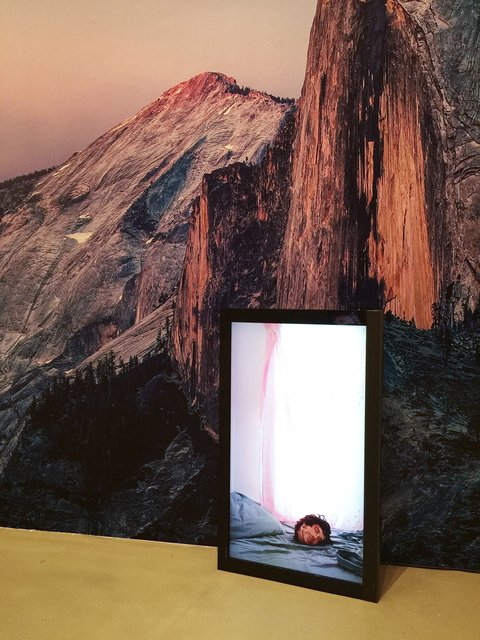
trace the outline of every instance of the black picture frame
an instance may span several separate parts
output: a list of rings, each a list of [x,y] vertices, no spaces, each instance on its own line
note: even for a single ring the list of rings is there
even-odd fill
[[[373,311],[224,309],[220,315],[220,421],[219,444],[220,463],[219,476],[218,569],[224,570],[374,602],[378,601],[379,541],[379,452],[381,409],[383,339],[383,311]],[[241,447],[236,444],[240,410],[236,408],[250,402],[247,392],[243,390],[237,393],[233,387],[237,383],[235,359],[246,358],[247,366],[242,369],[249,370],[249,358],[254,359],[255,342],[247,340],[234,349],[233,341],[246,332],[257,331],[261,334],[259,327],[276,326],[285,335],[300,335],[295,328],[282,329],[288,325],[297,325],[298,331],[305,333],[304,325],[309,325],[309,335],[321,336],[326,327],[361,327],[353,330],[334,329],[334,336],[359,336],[358,352],[365,355],[358,372],[349,377],[354,381],[358,376],[360,388],[364,385],[364,417],[358,419],[359,426],[363,423],[364,433],[358,436],[364,441],[363,450],[358,452],[359,475],[363,471],[363,508],[363,540],[360,531],[351,535],[347,532],[338,532],[340,543],[335,542],[335,531],[332,527],[333,545],[315,547],[315,563],[322,553],[335,554],[339,569],[337,573],[321,567],[304,570],[293,568],[288,563],[295,563],[295,553],[307,552],[307,545],[296,544],[290,528],[284,535],[293,542],[293,551],[286,565],[284,559],[272,560],[263,553],[237,551],[258,541],[266,546],[274,559],[275,551],[269,541],[277,538],[256,538],[257,532],[252,536],[237,540],[236,517],[232,500],[252,500],[232,487],[236,468],[248,468],[252,461],[248,460],[249,436]],[[348,570],[348,552],[343,551],[343,539],[348,548],[348,535],[362,547],[353,556],[359,559],[363,551],[363,565],[353,565],[354,572]],[[331,356],[318,363],[318,367],[332,367],[333,360]],[[237,462],[235,449],[241,449],[244,460]],[[338,449],[338,466],[342,468],[342,451]],[[253,498],[254,507],[260,505],[261,501]]]

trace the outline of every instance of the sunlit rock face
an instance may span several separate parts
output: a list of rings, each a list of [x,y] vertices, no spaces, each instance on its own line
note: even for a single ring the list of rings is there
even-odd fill
[[[38,383],[71,368],[114,341],[120,354],[142,353],[155,343],[155,337],[168,314],[158,314],[158,308],[172,303],[181,275],[193,198],[200,193],[203,174],[239,161],[260,162],[290,106],[260,92],[239,88],[233,79],[218,73],[204,73],[167,91],[155,102],[112,129],[39,182],[30,198],[19,208],[3,216],[0,228],[0,437],[3,424],[9,427],[3,443],[10,450],[13,426],[19,424]],[[126,349],[118,342],[122,335],[139,324],[152,325],[147,319],[155,312],[162,323],[146,333],[136,332]]]
[[[259,166],[240,163],[205,176],[200,197],[195,201],[181,282],[176,303],[172,336],[173,354],[190,399],[206,420],[206,427],[216,431],[217,427],[219,356],[219,310],[223,307],[271,307],[276,301],[276,275],[280,248],[283,239],[289,202],[290,166],[293,131],[293,110],[284,120],[281,132]]]
[[[442,146],[439,150],[437,161],[445,172],[447,223],[451,245],[445,247],[447,261],[444,266],[443,289],[458,279],[460,283],[464,307],[455,309],[455,320],[461,319],[466,307],[472,309],[479,303],[480,283],[480,119],[479,115],[480,59],[478,54],[480,10],[477,0],[439,0],[410,2],[401,0],[402,5],[415,25],[415,32],[421,35],[419,54],[423,68],[433,67],[430,83],[435,83],[441,96],[441,104],[434,106],[438,113],[437,117],[442,124]],[[440,303],[445,304],[446,291],[441,290]]]
[[[464,292],[470,286],[469,303],[473,309],[478,300],[478,223],[474,184],[478,184],[478,157],[474,152],[474,127],[460,125],[460,114],[471,104],[456,98],[454,69],[465,68],[464,87],[472,95],[471,79],[478,73],[468,49],[473,45],[475,21],[471,2],[463,0],[441,19],[435,4],[377,0],[336,2],[320,0],[312,28],[305,80],[296,116],[292,160],[285,150],[268,174],[272,192],[279,189],[284,229],[277,228],[275,238],[285,235],[271,265],[264,259],[262,234],[272,220],[255,200],[259,187],[255,177],[245,166],[207,176],[194,211],[175,316],[173,340],[179,371],[189,387],[192,402],[204,405],[208,423],[215,423],[214,403],[208,399],[208,390],[217,389],[217,314],[220,306],[335,307],[383,307],[425,329],[432,325],[432,307],[445,299],[446,290],[460,273]],[[263,264],[263,284],[253,288],[240,283],[243,265],[256,251],[256,265]],[[465,43],[461,38],[458,23],[465,26]],[[457,63],[448,62],[449,55],[456,56]]]
[[[467,217],[460,203],[475,180],[478,185],[478,160],[469,159],[471,171],[466,171],[462,194],[456,188],[455,176],[463,144],[473,151],[473,135],[458,121],[464,105],[453,103],[452,70],[446,59],[460,43],[457,22],[460,15],[469,24],[466,39],[472,41],[475,22],[468,12],[469,2],[456,2],[456,9],[443,19],[421,3],[374,0],[363,2],[352,0],[340,3],[320,1],[311,34],[305,81],[300,102],[293,164],[292,199],[279,275],[279,306],[335,307],[384,306],[422,327],[430,327],[432,303],[439,301],[458,269],[465,283],[474,284],[465,260],[479,240],[465,237],[475,224],[471,191],[465,201],[470,212]],[[465,72],[474,76],[473,61]],[[469,66],[468,57],[461,58],[460,65]]]

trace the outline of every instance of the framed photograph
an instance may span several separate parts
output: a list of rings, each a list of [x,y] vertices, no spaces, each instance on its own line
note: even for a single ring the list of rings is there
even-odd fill
[[[379,529],[379,435],[382,375],[382,333],[383,313],[379,311],[229,310],[221,311],[220,426],[220,500],[218,568],[371,601],[378,601]]]

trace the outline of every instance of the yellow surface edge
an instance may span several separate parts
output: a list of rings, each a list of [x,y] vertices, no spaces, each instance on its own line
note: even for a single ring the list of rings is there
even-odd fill
[[[0,640],[130,640],[187,639],[232,640],[319,638],[370,640],[438,640],[449,638],[476,640],[480,637],[480,574],[463,572],[386,566],[381,568],[381,601],[376,604],[216,570],[217,548],[122,539],[7,529],[0,528]]]

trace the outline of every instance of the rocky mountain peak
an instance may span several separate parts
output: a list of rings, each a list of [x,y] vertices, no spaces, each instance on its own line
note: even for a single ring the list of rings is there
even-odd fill
[[[237,86],[236,80],[221,73],[207,71],[199,74],[169,89],[164,95],[170,98],[176,96],[180,96],[184,99],[192,100],[190,99],[201,97],[219,89],[225,91]]]
[[[286,114],[292,108],[258,92],[243,92],[230,77],[217,73],[203,73],[167,91],[157,100],[107,132],[37,183],[34,196],[3,217],[0,238],[0,357],[2,361],[0,388],[10,397],[12,381],[20,403],[14,411],[9,407],[5,419],[10,425],[18,423],[22,412],[18,407],[27,403],[38,381],[35,372],[48,371],[50,375],[73,367],[146,318],[174,296],[180,279],[193,200],[200,192],[204,174],[240,161],[257,164],[276,135]],[[136,353],[144,351],[154,344],[159,327],[154,328],[136,344]]]

